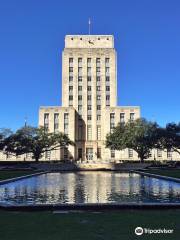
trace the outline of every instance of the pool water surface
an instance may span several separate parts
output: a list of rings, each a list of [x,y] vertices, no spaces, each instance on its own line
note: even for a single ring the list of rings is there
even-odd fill
[[[180,183],[149,177],[134,173],[104,172],[106,171],[88,172],[84,172],[48,173],[31,177],[6,184],[0,185],[0,204],[4,203],[8,204],[17,205],[24,204],[28,205],[45,204],[54,204],[99,203],[180,203]]]

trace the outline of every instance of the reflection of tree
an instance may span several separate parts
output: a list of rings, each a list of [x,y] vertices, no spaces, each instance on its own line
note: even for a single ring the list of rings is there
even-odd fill
[[[20,204],[45,203],[43,204],[52,203],[94,203],[123,202],[174,202],[179,200],[180,191],[178,182],[177,184],[160,179],[152,178],[136,174],[107,172],[81,172],[79,173],[49,173],[0,186],[0,202],[4,201],[10,203]]]

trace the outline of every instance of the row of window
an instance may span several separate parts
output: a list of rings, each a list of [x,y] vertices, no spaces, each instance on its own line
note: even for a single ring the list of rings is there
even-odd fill
[[[100,76],[96,76],[96,81],[99,82],[101,81],[101,77]],[[73,82],[73,76],[69,76],[69,81],[70,83]],[[91,82],[92,81],[92,77],[90,76],[88,76],[87,79],[88,82]],[[108,76],[106,76],[105,79],[106,82],[109,82],[110,81],[110,77]],[[82,78],[83,80],[82,76],[78,76],[78,82],[82,82]]]
[[[97,95],[96,98],[97,101],[100,101],[101,99],[101,95]],[[92,97],[91,95],[87,95],[87,100],[90,101],[91,101]],[[82,101],[82,95],[78,95],[78,100],[81,101]],[[73,99],[73,95],[69,95],[69,100],[72,101]],[[106,95],[106,100],[110,100],[110,95]]]
[[[108,76],[109,78],[110,73],[110,69],[109,67],[105,67],[105,76]],[[87,76],[91,77],[92,68],[91,67],[87,67]],[[101,69],[100,67],[96,67],[96,74],[99,78],[101,70]],[[78,67],[78,76],[81,77],[82,77],[82,67]],[[72,76],[73,74],[73,69],[74,71],[73,67],[69,67],[69,76]]]
[[[87,125],[87,140],[91,141],[92,139],[92,126],[91,125]],[[97,127],[97,133],[96,131],[97,135],[96,138],[97,136],[97,140],[101,140],[101,127],[99,124]]]
[[[96,86],[96,91],[101,91],[101,86]],[[91,91],[92,89],[92,87],[91,86],[87,86],[87,91]],[[69,86],[69,91],[72,92],[73,90],[73,86]],[[110,92],[108,91],[110,91],[110,86],[106,86],[106,91]],[[78,91],[82,91],[82,86],[78,86]]]
[[[64,113],[64,133],[67,134],[68,134],[69,122],[69,115],[68,113]],[[57,132],[59,129],[59,113],[55,113],[54,116],[54,132]],[[45,113],[44,116],[44,128],[47,132],[49,129],[49,113]]]
[[[69,66],[73,66],[74,60],[73,58],[69,58]],[[92,58],[87,58],[87,65],[90,66],[91,66],[92,60]],[[96,58],[96,65],[100,65],[102,58]],[[109,66],[110,60],[109,58],[105,58],[105,63],[107,67]],[[80,66],[82,64],[83,60],[82,58],[78,58],[78,66]]]
[[[134,153],[133,149],[128,149],[128,156],[129,158],[133,158],[133,153]],[[157,150],[157,157],[160,158],[162,157],[162,150],[158,149]],[[170,150],[168,151],[167,152],[167,158],[172,158],[172,153],[174,152]],[[113,149],[111,149],[111,158],[115,158],[115,150]],[[152,152],[150,152],[149,157],[150,159],[152,156]]]

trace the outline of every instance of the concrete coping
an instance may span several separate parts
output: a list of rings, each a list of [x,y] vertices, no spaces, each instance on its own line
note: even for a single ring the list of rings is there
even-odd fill
[[[50,172],[48,171],[42,171],[44,172],[40,172],[32,174],[25,175],[18,177],[8,179],[4,180],[2,180],[0,181],[0,185],[6,184],[12,182],[28,178],[35,176],[36,176]]]
[[[162,179],[170,181],[174,181],[175,182],[180,183],[180,179],[172,177],[160,175],[149,173],[144,172],[139,170],[132,170],[131,172],[140,174],[146,176],[152,177],[160,179]]]
[[[140,210],[147,209],[180,209],[180,203],[136,203],[132,202],[134,203],[95,203],[67,204],[46,204],[26,205],[25,204],[17,205],[6,204],[4,203],[0,204],[0,209],[16,211],[32,211],[59,210],[80,210],[84,211],[91,210],[101,211],[105,210],[132,209],[142,209]]]

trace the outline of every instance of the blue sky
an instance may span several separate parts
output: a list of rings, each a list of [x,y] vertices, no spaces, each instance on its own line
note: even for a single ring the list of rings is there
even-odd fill
[[[15,129],[21,127],[24,123],[25,116],[27,116],[29,124],[36,126],[38,123],[38,109],[40,105],[61,105],[61,52],[64,47],[64,36],[67,34],[88,34],[88,18],[91,17],[92,25],[92,34],[113,34],[115,37],[115,45],[118,55],[118,103],[121,105],[141,105],[142,116],[150,120],[156,120],[161,126],[167,122],[180,121],[180,7],[180,1],[170,0],[110,0],[89,1],[71,0],[67,1],[49,0],[26,0],[1,0],[0,7],[0,127],[8,127]]]

